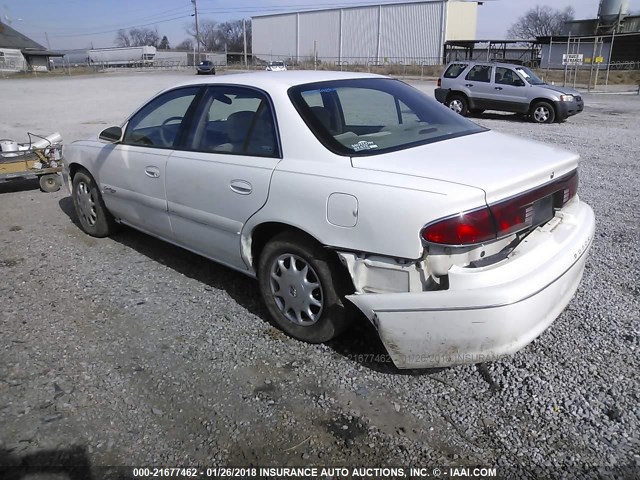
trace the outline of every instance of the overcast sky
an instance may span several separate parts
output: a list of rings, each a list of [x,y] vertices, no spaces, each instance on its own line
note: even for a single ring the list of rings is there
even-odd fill
[[[175,45],[188,37],[185,28],[192,21],[193,5],[189,0],[0,0],[2,20],[39,43],[52,49],[95,48],[113,46],[117,29],[139,26],[157,27],[160,36],[167,35],[171,45]],[[532,0],[485,0],[483,5],[478,7],[479,12],[477,38],[488,39],[504,38],[507,30],[526,10],[537,4],[555,8],[574,7],[577,18],[595,18],[598,8],[599,0],[542,0],[537,2]],[[222,21],[264,14],[308,9],[329,8],[352,5],[375,4],[376,1],[356,0],[237,0],[231,2],[227,0],[197,0],[200,18]],[[640,0],[629,0],[632,12],[640,12]]]

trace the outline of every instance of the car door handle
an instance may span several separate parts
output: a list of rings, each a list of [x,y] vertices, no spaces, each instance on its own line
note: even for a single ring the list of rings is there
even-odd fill
[[[493,87],[497,90],[501,90],[504,88],[500,87]]]
[[[466,87],[471,87],[474,85],[472,84],[465,84]]]
[[[243,195],[249,195],[252,191],[252,186],[249,182],[242,180],[232,180],[230,183],[230,189],[236,193]]]
[[[160,176],[160,169],[154,166],[147,166],[144,171],[146,175],[152,178],[159,178]]]

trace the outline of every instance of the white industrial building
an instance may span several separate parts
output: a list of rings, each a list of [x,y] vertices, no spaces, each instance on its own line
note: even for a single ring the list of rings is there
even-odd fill
[[[474,39],[476,35],[478,2],[462,0],[428,0],[415,2],[393,3],[268,15],[252,17],[252,51],[254,56],[262,60],[288,60],[298,62],[313,60],[314,56],[320,61],[338,64],[381,64],[390,63],[413,64],[442,64],[445,41]]]

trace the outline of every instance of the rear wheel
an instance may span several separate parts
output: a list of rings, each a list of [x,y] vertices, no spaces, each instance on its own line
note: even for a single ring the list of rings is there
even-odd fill
[[[446,104],[451,110],[461,115],[466,116],[468,112],[468,103],[465,97],[461,95],[453,95],[447,100]]]
[[[78,219],[83,230],[88,234],[95,237],[105,237],[116,231],[118,226],[110,212],[106,208],[98,187],[95,181],[86,170],[80,170],[74,175],[72,185],[72,198]]]
[[[258,268],[258,277],[261,293],[266,306],[272,318],[279,327],[290,336],[309,343],[319,343],[331,340],[344,331],[350,323],[342,295],[346,293],[346,284],[344,274],[337,267],[335,259],[317,243],[302,234],[286,232],[275,236],[265,247],[260,256]]]
[[[553,123],[555,119],[555,111],[553,107],[549,102],[539,101],[534,104],[531,109],[531,116],[532,120],[536,123]]]

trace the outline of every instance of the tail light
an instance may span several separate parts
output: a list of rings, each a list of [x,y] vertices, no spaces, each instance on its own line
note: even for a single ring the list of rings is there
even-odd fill
[[[441,87],[441,78],[438,78],[437,83],[437,87]]]
[[[577,170],[548,184],[512,198],[491,205],[468,211],[431,223],[422,229],[421,236],[426,242],[452,246],[472,245],[494,240],[548,221],[553,215],[553,209],[561,208],[576,195],[578,184],[578,175]]]

